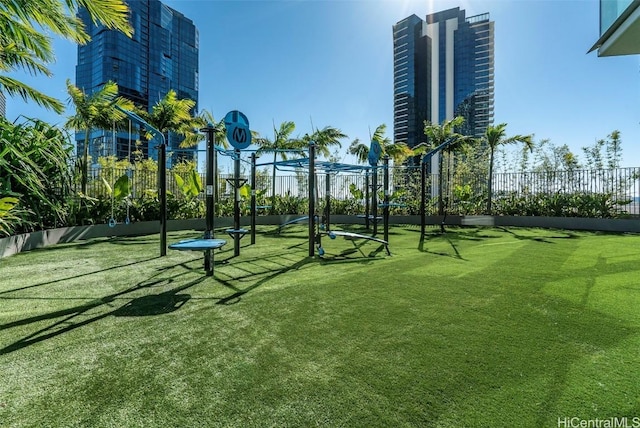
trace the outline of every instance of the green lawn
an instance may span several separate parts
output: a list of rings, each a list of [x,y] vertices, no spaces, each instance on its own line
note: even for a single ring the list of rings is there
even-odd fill
[[[450,228],[445,235],[429,235],[421,242],[418,228],[392,228],[390,257],[375,243],[325,239],[325,259],[309,258],[303,225],[279,236],[264,228],[253,247],[245,237],[240,257],[234,257],[231,241],[216,257],[215,277],[204,276],[201,253],[173,252],[159,258],[159,236],[103,239],[56,246],[0,260],[0,427],[189,427],[194,426],[277,427],[558,427],[559,418],[602,419],[640,416],[640,236],[509,228]],[[194,233],[170,234],[169,242],[198,235]]]

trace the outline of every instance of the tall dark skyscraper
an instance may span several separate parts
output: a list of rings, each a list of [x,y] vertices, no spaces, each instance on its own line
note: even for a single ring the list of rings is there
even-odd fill
[[[440,123],[458,116],[465,116],[465,124],[459,133],[479,137],[493,121],[494,91],[494,26],[487,13],[466,18],[464,9],[454,8],[426,16],[426,21],[413,14],[393,26],[394,54],[394,142],[406,142],[411,147],[425,141],[424,122]]]
[[[120,95],[131,100],[137,105],[148,110],[172,88],[180,98],[188,98],[198,102],[198,55],[199,47],[198,32],[192,21],[179,12],[163,4],[158,0],[127,0],[130,10],[130,20],[135,34],[130,38],[119,32],[92,23],[84,9],[79,14],[92,39],[87,45],[79,46],[76,70],[76,86],[90,94],[98,90],[109,80],[117,82]],[[133,126],[131,132],[122,132],[95,130],[91,132],[89,151],[94,161],[100,156],[115,155],[119,158],[127,158],[132,150],[132,146],[140,137],[137,127]],[[174,161],[180,157],[193,158],[192,152],[178,150],[180,139],[175,135],[169,135],[169,146]],[[157,150],[152,144],[141,150],[151,158],[157,159]],[[84,133],[77,135],[78,153],[82,153],[84,142]]]

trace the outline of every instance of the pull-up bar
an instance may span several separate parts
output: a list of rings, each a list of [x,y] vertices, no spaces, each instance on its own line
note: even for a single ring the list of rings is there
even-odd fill
[[[133,122],[144,127],[152,133],[155,138],[160,138],[158,161],[159,165],[158,184],[158,189],[160,204],[160,256],[165,256],[167,247],[167,219],[166,162],[166,143],[165,138],[162,132],[151,125],[134,112],[126,110],[115,104],[116,109],[124,114]]]

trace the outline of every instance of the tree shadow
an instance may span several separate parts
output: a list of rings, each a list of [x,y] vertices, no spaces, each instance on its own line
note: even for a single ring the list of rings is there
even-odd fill
[[[514,253],[501,264],[514,266],[512,279],[492,278],[484,269],[464,278],[464,284],[473,285],[454,302],[447,303],[472,309],[464,311],[465,319],[460,321],[458,311],[444,309],[437,323],[431,323],[428,343],[444,344],[441,353],[433,353],[434,364],[439,370],[428,374],[440,386],[432,391],[431,400],[456,402],[470,409],[483,400],[490,400],[493,395],[499,396],[501,388],[515,389],[532,379],[548,378],[545,391],[537,391],[538,409],[533,414],[534,426],[548,426],[557,420],[558,410],[575,380],[572,376],[575,362],[584,360],[589,354],[615,347],[638,333],[637,328],[612,314],[601,312],[587,305],[595,284],[594,278],[607,272],[607,261],[600,257],[591,268],[572,271],[572,278],[584,280],[584,293],[575,300],[569,300],[545,293],[545,281],[536,284],[527,279],[536,268],[530,258],[546,246],[545,242],[531,240],[519,251]],[[545,271],[558,273],[548,281],[565,278],[563,267],[569,254],[547,262]],[[450,408],[443,405],[434,410],[430,417],[435,421],[451,417]],[[635,271],[634,263],[629,261],[617,265],[613,270],[622,272]],[[465,387],[461,388],[458,378],[464,378]],[[465,335],[465,341],[456,340],[457,335]],[[504,420],[494,425],[504,426]],[[514,399],[526,400],[525,396]]]
[[[509,234],[517,239],[522,240],[529,240],[546,243],[554,243],[552,239],[577,239],[580,237],[578,235],[572,232],[568,231],[554,231],[555,234],[550,236],[530,236],[523,234],[519,234],[510,228],[502,227],[497,227],[495,228]]]
[[[456,244],[445,234],[440,234],[449,244],[453,251],[453,254],[437,251],[431,251],[425,248],[425,236],[421,235],[418,246],[418,250],[423,253],[426,253],[441,256],[449,257],[461,260],[467,261],[461,254]]]
[[[239,303],[243,296],[279,276],[288,272],[297,270],[314,261],[313,257],[307,257],[291,265],[276,269],[273,270],[264,277],[248,287],[242,289],[234,285],[229,281],[219,278],[216,279],[225,286],[235,291],[230,295],[225,297],[219,298],[216,304],[219,305],[227,305]],[[253,274],[256,275],[264,275],[264,272],[259,274]],[[238,281],[239,278],[234,278],[234,281]]]
[[[118,269],[154,260],[160,258],[160,256],[156,256],[144,259],[109,267],[107,268],[66,277],[42,282],[8,290],[0,291],[0,296],[10,293],[30,289],[62,282],[74,279],[85,277]]]
[[[156,278],[164,271],[162,270],[156,274],[122,291],[104,296],[81,305],[34,316],[0,325],[0,330],[4,330],[49,320],[58,320],[0,349],[0,355],[7,354],[58,336],[103,319],[110,316],[135,316],[158,315],[169,313],[181,308],[189,299],[189,295],[179,293],[202,282],[207,276],[202,276],[185,284],[159,294],[140,297],[129,299],[125,296],[131,293],[163,284],[170,284],[189,272],[187,271],[165,278]],[[107,310],[95,315],[89,315],[91,311],[103,308],[113,308],[117,300],[124,298],[129,300],[124,304],[111,310]]]

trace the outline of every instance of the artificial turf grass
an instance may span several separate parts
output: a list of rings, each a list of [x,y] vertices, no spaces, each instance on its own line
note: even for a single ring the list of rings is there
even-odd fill
[[[636,236],[604,235],[521,229],[458,229],[420,241],[415,230],[393,229],[390,257],[365,258],[350,242],[334,239],[324,244],[329,256],[322,260],[308,258],[299,237],[260,236],[256,247],[243,246],[240,258],[217,255],[215,280],[204,278],[197,254],[169,253],[167,258],[157,258],[157,240],[146,238],[128,238],[33,252],[2,260],[0,339],[3,383],[0,387],[0,417],[17,426],[167,426],[171,425],[248,426],[282,425],[297,426],[556,426],[558,416],[600,417],[632,415],[638,411],[638,390],[633,374],[638,373],[638,320],[631,303],[616,305],[617,298],[638,300],[632,293]],[[67,265],[40,277],[24,278],[28,268],[51,262],[51,250],[57,259],[83,261],[70,277]],[[365,254],[372,248],[363,244]]]

